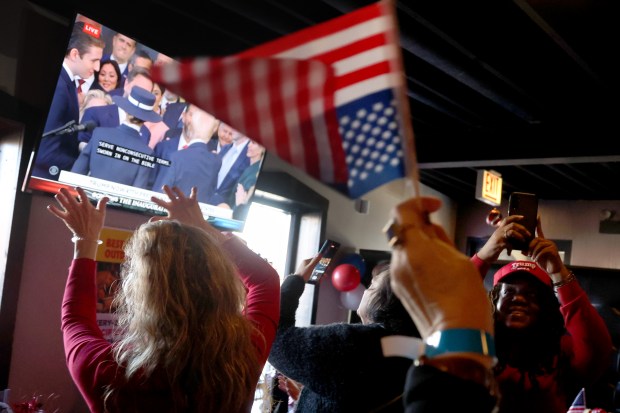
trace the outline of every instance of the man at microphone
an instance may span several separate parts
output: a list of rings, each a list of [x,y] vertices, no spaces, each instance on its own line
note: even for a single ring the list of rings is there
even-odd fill
[[[72,32],[68,46],[66,50],[62,69],[56,87],[36,160],[33,166],[33,176],[54,180],[58,180],[60,170],[69,170],[79,154],[77,136],[75,132],[69,129],[67,134],[67,127],[77,125],[79,120],[79,112],[78,87],[82,86],[77,81],[90,77],[98,68],[103,53],[104,41],[99,37],[100,29],[88,30],[88,23],[76,22]]]

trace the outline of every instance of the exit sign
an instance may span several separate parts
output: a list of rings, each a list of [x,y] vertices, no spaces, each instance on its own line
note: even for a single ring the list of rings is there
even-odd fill
[[[476,198],[481,201],[494,206],[500,206],[501,202],[502,188],[502,175],[494,171],[484,170],[479,170],[477,175]]]

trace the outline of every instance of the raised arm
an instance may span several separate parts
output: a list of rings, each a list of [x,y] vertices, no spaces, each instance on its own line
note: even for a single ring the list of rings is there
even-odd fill
[[[555,243],[545,238],[540,221],[537,230],[539,236],[531,242],[528,254],[536,263],[548,273],[553,283],[554,289],[561,305],[560,310],[564,318],[568,334],[562,338],[562,345],[570,356],[571,365],[584,379],[592,381],[600,377],[608,366],[613,346],[610,334],[604,321],[591,303],[587,294],[581,287],[575,275],[566,267],[561,258]]]
[[[393,247],[391,261],[392,287],[415,322],[425,344],[424,355],[410,368],[404,393],[405,412],[418,413],[461,410],[464,404],[468,406],[470,411],[491,412],[498,400],[491,368],[494,363],[493,322],[486,297],[486,292],[477,271],[470,261],[452,245],[442,228],[430,222],[429,214],[440,208],[440,200],[432,198],[415,198],[402,203],[395,208],[388,234]],[[452,388],[452,397],[445,397],[445,388]]]
[[[99,200],[96,207],[91,204],[85,192],[82,188],[77,188],[77,197],[65,188],[61,188],[55,196],[56,200],[60,206],[52,205],[47,206],[48,211],[63,221],[73,235],[72,241],[74,242],[74,258],[88,258],[95,259],[98,245],[99,236],[105,220],[105,211],[108,200],[106,196]]]
[[[471,260],[478,269],[483,279],[493,263],[497,261],[502,251],[506,250],[509,256],[513,249],[508,239],[524,240],[530,235],[529,231],[523,226],[519,222],[523,217],[519,215],[512,215],[501,220],[499,224],[482,248],[471,257]]]

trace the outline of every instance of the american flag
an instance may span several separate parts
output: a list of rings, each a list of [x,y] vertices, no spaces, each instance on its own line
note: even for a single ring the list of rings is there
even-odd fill
[[[586,407],[585,389],[583,387],[578,394],[570,407],[567,412],[568,413],[576,413],[580,412],[582,413],[585,411]]]
[[[400,122],[410,119],[398,103],[404,90],[404,74],[401,69],[393,3],[380,1],[339,17],[263,44],[233,56],[221,58],[201,58],[181,59],[179,63],[155,68],[153,75],[156,81],[259,142],[269,151],[321,181],[336,188],[352,198],[358,198],[379,186],[405,176],[405,149],[409,143],[402,136]]]

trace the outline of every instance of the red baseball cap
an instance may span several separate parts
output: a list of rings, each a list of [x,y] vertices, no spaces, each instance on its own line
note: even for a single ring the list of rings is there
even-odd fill
[[[537,278],[537,279],[550,287],[553,285],[550,277],[537,263],[530,261],[514,261],[503,266],[494,274],[493,281],[493,287],[504,278],[507,276],[516,272],[525,272]]]

